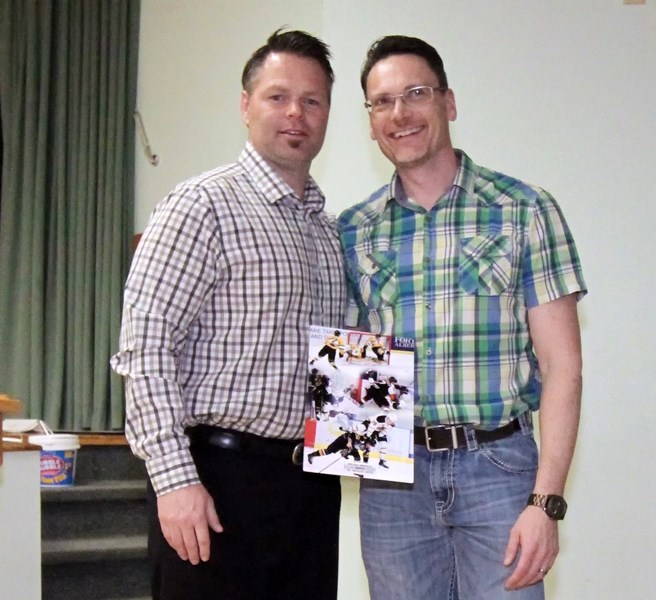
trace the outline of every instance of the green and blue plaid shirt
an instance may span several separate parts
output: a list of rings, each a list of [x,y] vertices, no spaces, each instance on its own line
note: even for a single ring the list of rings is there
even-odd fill
[[[338,222],[345,258],[351,299],[346,326],[361,326],[372,332],[416,339],[415,413],[429,424],[471,423],[486,429],[500,427],[527,410],[538,410],[541,390],[539,369],[530,338],[526,310],[575,292],[580,298],[587,292],[575,243],[557,203],[548,192],[502,174],[475,165],[465,153],[458,151],[460,167],[451,189],[428,212],[407,197],[397,176],[366,200],[343,212]]]

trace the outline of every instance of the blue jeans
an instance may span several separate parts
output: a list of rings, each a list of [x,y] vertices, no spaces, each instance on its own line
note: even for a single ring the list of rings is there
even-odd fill
[[[362,550],[372,600],[491,600],[500,599],[543,600],[544,594],[542,582],[521,590],[510,592],[504,590],[504,583],[515,567],[504,567],[503,560],[510,530],[523,510],[534,485],[538,455],[529,420],[521,417],[522,430],[496,442],[478,445],[470,431],[467,435],[469,448],[432,453],[422,446],[415,446],[415,483],[409,484],[365,479],[361,481],[360,516]]]

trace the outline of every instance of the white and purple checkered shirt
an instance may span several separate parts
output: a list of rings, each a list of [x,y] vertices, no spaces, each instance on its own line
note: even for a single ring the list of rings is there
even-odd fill
[[[135,453],[144,459],[157,494],[199,482],[184,427],[208,423],[273,438],[302,438],[308,355],[308,325],[342,326],[345,307],[345,289],[339,239],[332,219],[322,211],[326,201],[313,179],[308,179],[302,201],[248,143],[236,164],[223,166],[182,183],[157,206],[138,246],[126,285],[120,350],[112,359],[112,368],[126,378],[127,413],[126,434]]]

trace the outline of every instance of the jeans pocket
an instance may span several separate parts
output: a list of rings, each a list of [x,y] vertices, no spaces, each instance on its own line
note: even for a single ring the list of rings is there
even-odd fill
[[[537,445],[533,436],[518,432],[509,437],[495,442],[482,444],[479,448],[480,454],[496,467],[508,473],[513,473],[517,474],[533,472],[537,470],[538,458],[538,452]]]
[[[512,242],[510,236],[493,234],[466,238],[461,241],[461,250],[458,270],[460,287],[468,294],[477,295],[500,295],[508,288],[512,280]]]

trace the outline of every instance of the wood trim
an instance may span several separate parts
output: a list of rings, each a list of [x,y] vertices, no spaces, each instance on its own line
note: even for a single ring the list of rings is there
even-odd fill
[[[121,433],[101,433],[91,432],[89,433],[77,433],[80,439],[81,446],[124,446],[128,445],[125,435]]]
[[[7,414],[20,412],[21,408],[21,404],[19,400],[13,399],[6,395],[0,395],[0,413],[7,413]]]
[[[3,453],[8,452],[33,451],[40,451],[41,447],[27,442],[22,440],[16,442],[12,442],[6,441],[6,438],[14,438],[14,436],[12,435],[5,434],[1,445]]]
[[[18,413],[21,409],[21,405],[20,401],[13,399],[3,393],[0,397],[0,468],[3,463],[3,452],[5,451],[3,439],[4,435],[3,430],[4,413],[11,414]]]
[[[78,435],[81,446],[127,446],[128,443],[124,434],[120,433],[72,432],[65,432],[59,431],[55,433],[62,433]],[[33,432],[19,433],[11,433],[5,432],[4,437],[19,440],[21,442],[6,442],[13,447],[30,446],[27,439],[32,435],[42,435],[42,433]]]
[[[133,235],[132,242],[132,249],[133,255],[143,234],[140,233],[138,234]]]

